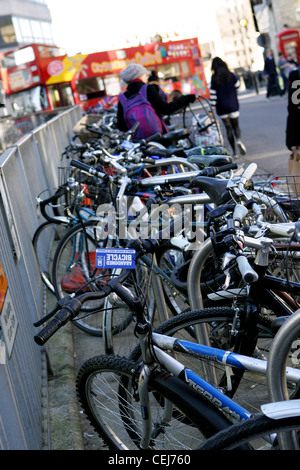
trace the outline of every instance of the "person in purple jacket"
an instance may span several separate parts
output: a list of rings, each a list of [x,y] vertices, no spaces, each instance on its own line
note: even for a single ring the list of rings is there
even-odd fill
[[[237,90],[240,85],[239,78],[234,73],[230,71],[226,63],[220,57],[215,57],[212,62],[212,75],[210,89],[210,99],[211,105],[215,108],[216,112],[223,122],[225,127],[228,140],[231,147],[233,157],[238,157],[237,147],[241,155],[246,155],[246,148],[241,139],[241,131],[239,125],[239,105],[237,93]]]

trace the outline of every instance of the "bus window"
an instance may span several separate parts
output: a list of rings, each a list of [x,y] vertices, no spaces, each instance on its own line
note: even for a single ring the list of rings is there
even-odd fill
[[[39,55],[39,57],[43,58],[47,58],[56,57],[63,55],[65,53],[61,49],[55,46],[38,45],[37,48]]]
[[[181,62],[181,66],[182,74],[183,78],[187,78],[191,76],[191,72],[190,68],[189,63],[188,61],[183,61]]]
[[[62,84],[62,87],[61,87],[64,105],[65,106],[73,106],[75,103],[71,86],[68,84]]]
[[[52,108],[62,107],[63,106],[60,95],[58,87],[55,85],[53,86],[49,86],[48,89],[50,97]]]
[[[91,78],[81,79],[76,82],[76,89],[78,93],[80,101],[84,101],[105,96],[105,92],[104,83],[101,77],[93,77]]]
[[[13,111],[13,116],[17,117],[22,115],[40,111],[49,108],[49,105],[46,93],[44,87],[38,86],[28,90],[17,93],[12,96],[12,100],[11,104]]]
[[[120,80],[119,76],[115,75],[110,75],[105,77],[104,76],[104,81],[106,93],[106,95],[111,96],[115,96],[120,94],[121,93],[121,89]]]
[[[174,77],[180,78],[181,76],[180,68],[179,63],[171,63],[169,64],[163,65],[159,65],[158,68],[158,74],[159,78],[165,80],[170,79]]]
[[[51,86],[48,87],[48,89],[52,106],[54,108],[69,106],[73,106],[75,103],[72,90],[71,85],[67,83],[63,83],[65,84],[59,84]]]
[[[1,62],[1,66],[4,68],[9,68],[31,62],[35,60],[35,54],[33,48],[30,46],[23,48],[12,52],[2,57]]]

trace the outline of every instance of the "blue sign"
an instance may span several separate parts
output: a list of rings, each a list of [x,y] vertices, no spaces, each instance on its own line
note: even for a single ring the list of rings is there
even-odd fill
[[[107,268],[112,269],[116,268],[131,269],[135,269],[135,255],[136,253],[134,249],[105,248],[107,249],[96,249],[96,264],[97,268]]]

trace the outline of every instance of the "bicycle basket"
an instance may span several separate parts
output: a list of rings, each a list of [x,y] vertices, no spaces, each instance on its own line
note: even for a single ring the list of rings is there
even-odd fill
[[[83,171],[69,166],[70,167],[58,167],[58,176],[60,188],[63,187],[68,187],[67,198],[66,196],[63,202],[65,207],[73,207],[78,205],[94,209],[99,203],[98,199],[101,192],[99,181],[94,176],[90,175]]]
[[[267,207],[268,214],[270,217],[271,213],[276,211],[274,210],[280,209],[284,214],[287,220],[285,221],[294,222],[300,219],[300,176],[275,176],[268,180],[254,181],[255,194],[263,194],[265,198],[265,203]]]
[[[224,142],[219,123],[214,114],[214,112],[208,100],[201,96],[198,97],[193,106],[188,106],[183,113],[183,126],[190,131],[190,139],[193,145],[205,147],[210,146],[223,146]]]

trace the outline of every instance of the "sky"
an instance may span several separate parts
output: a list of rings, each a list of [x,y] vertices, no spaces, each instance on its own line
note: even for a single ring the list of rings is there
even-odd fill
[[[80,53],[87,53],[117,48],[126,47],[126,40],[133,41],[137,36],[144,43],[148,38],[158,33],[162,35],[170,33],[186,31],[186,38],[197,36],[196,31],[204,35],[206,31],[211,34],[211,23],[209,19],[210,12],[209,5],[214,1],[200,0],[167,0],[152,0],[146,3],[140,0],[85,0],[46,0],[52,17],[52,25],[54,40],[57,46],[64,48],[69,55]]]

